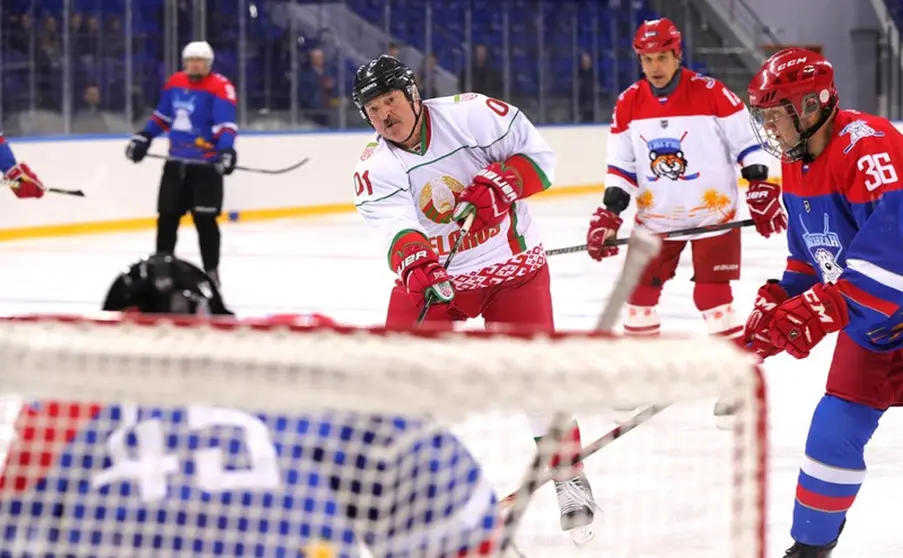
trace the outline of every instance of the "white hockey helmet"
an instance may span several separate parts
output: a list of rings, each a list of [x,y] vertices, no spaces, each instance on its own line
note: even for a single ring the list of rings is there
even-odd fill
[[[208,63],[212,65],[215,57],[214,52],[210,44],[205,41],[194,41],[189,43],[183,48],[182,55],[182,60],[183,62],[189,59],[203,59],[208,61]]]

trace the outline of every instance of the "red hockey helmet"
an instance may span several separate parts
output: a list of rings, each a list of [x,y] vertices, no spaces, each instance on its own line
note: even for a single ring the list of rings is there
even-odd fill
[[[802,159],[806,154],[806,141],[825,124],[837,105],[838,97],[835,85],[833,67],[822,55],[806,49],[794,47],[782,50],[772,55],[753,78],[748,88],[751,117],[754,129],[763,148],[775,156],[790,162]],[[813,122],[812,115],[818,115]],[[812,122],[805,126],[804,122]]]
[[[639,56],[645,54],[657,53],[672,50],[677,56],[681,56],[681,33],[673,22],[665,17],[660,19],[644,21],[637,30],[634,39],[633,45],[635,53]]]

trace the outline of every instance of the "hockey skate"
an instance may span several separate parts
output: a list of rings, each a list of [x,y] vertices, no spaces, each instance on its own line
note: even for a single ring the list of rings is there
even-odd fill
[[[838,544],[840,534],[843,530],[845,525],[845,519],[839,530],[838,537],[828,544],[821,546],[817,546],[809,545],[797,542],[785,552],[784,558],[829,558],[833,555],[833,550]]]
[[[798,542],[786,551],[784,558],[830,558],[837,543],[836,539],[827,545],[821,546],[814,546],[803,544]]]
[[[594,520],[595,511],[598,509],[588,480],[584,474],[580,474],[566,481],[554,481],[558,504],[561,512],[560,523],[562,530],[569,533],[575,545],[581,546],[593,539],[594,534],[589,526]]]

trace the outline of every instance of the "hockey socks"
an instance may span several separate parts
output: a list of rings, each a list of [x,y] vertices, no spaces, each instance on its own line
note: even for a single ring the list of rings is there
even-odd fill
[[[805,455],[799,473],[791,534],[795,541],[814,546],[827,545],[837,538],[848,509],[852,506],[866,474],[864,449],[877,427],[883,411],[860,404],[847,401],[831,395],[825,395],[816,407],[809,430]]]
[[[578,456],[582,448],[581,437],[579,427],[576,421],[572,421],[566,430],[566,433],[557,450],[550,459],[549,468],[553,470],[565,465],[554,478],[560,481],[567,480],[581,473],[584,465],[580,461],[572,466],[570,465]],[[548,427],[550,420],[547,416],[535,416],[531,415],[529,419],[535,443],[539,445]]]

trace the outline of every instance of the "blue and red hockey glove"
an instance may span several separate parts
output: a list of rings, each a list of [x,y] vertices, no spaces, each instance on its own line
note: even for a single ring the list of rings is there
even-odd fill
[[[807,357],[813,347],[819,343],[827,334],[842,330],[849,322],[848,308],[843,296],[834,284],[817,284],[798,296],[784,301],[775,312],[769,332],[769,338],[772,345],[787,352],[795,358],[800,359]]]

